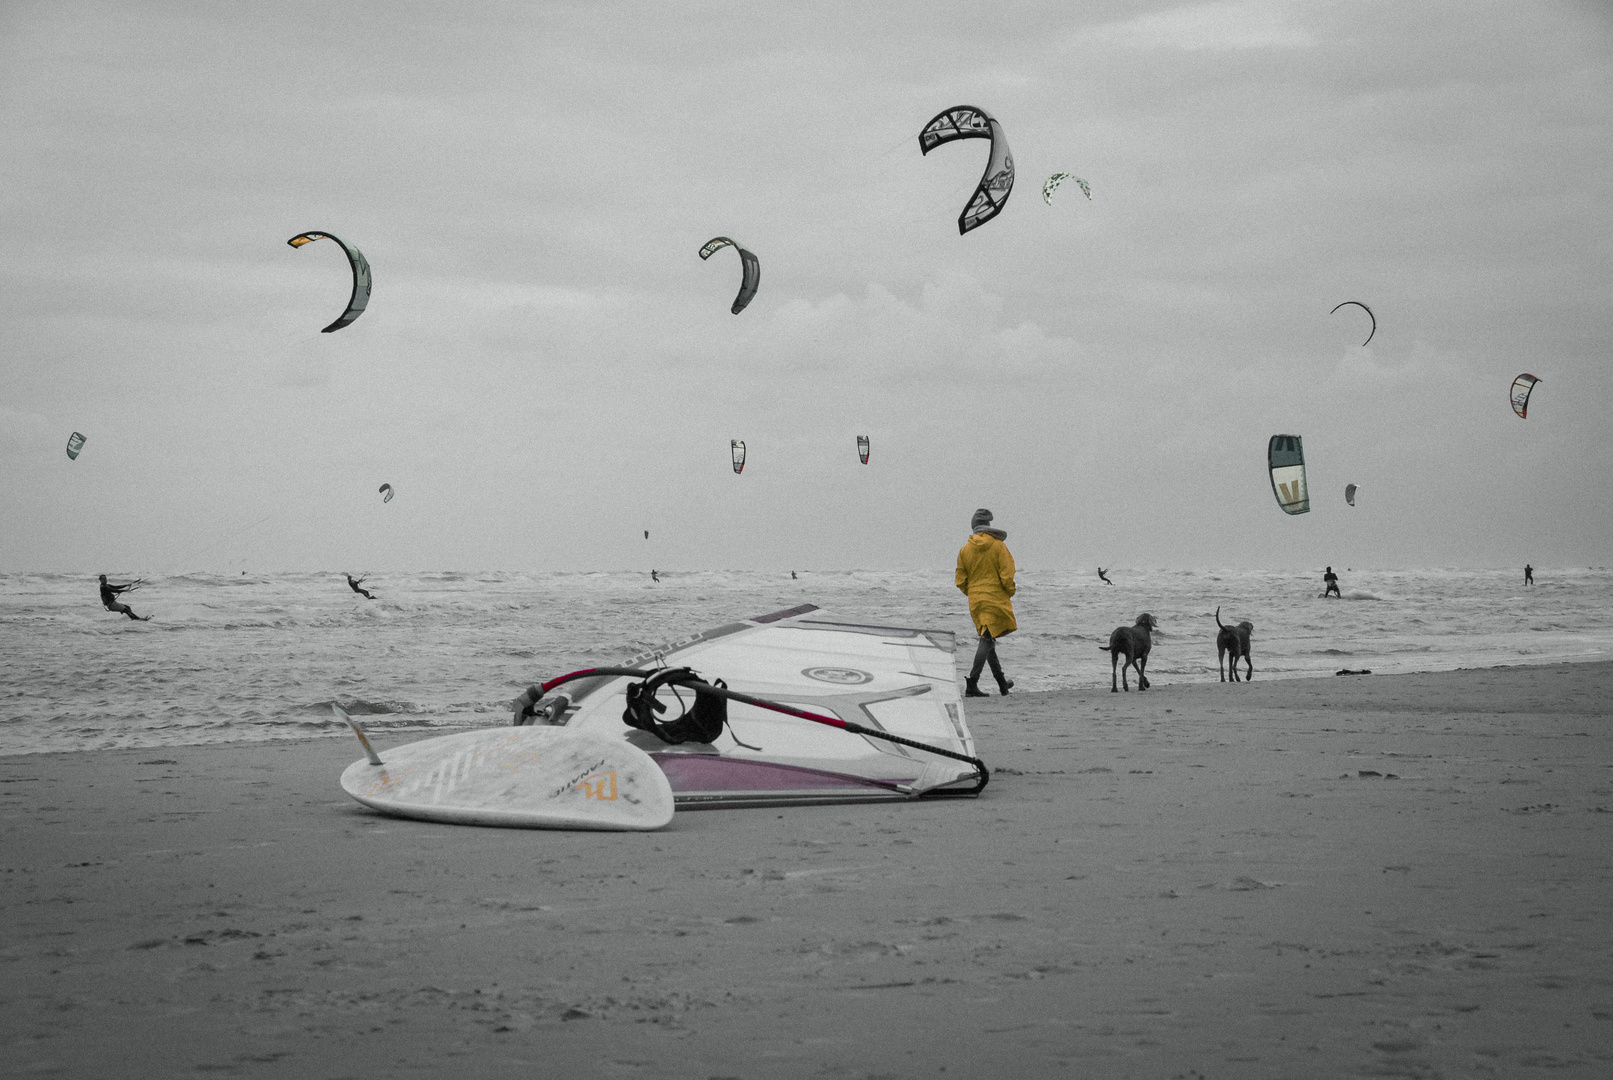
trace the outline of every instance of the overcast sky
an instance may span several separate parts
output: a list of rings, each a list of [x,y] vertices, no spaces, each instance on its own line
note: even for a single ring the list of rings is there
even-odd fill
[[[976,506],[993,509],[1022,568],[1605,565],[1613,562],[1613,4],[1587,2],[837,3],[109,3],[9,0],[0,14],[0,569],[159,574],[201,569],[949,568]],[[986,164],[987,144],[966,140],[920,155],[917,132],[939,110],[966,103],[990,110],[1006,130],[1019,180],[1001,216],[963,237],[955,222]],[[1273,499],[1264,453],[1272,433],[1303,435],[1314,510],[1286,517]],[[339,247],[284,242],[318,228],[362,248],[375,270],[370,308],[346,330],[318,333],[342,311],[351,279]],[[701,262],[698,247],[720,233],[761,258],[760,294],[739,317],[729,313],[741,272],[732,250]],[[1543,379],[1524,421],[1508,407],[1510,381],[1525,370]],[[1045,206],[1040,181],[1056,170],[1088,179],[1091,201],[1069,183]],[[732,438],[750,448],[742,477],[728,463]],[[73,430],[89,438],[76,462],[63,452]],[[870,464],[856,461],[856,435],[872,438]]]

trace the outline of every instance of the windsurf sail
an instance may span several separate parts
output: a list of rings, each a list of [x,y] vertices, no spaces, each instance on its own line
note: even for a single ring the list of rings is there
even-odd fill
[[[76,431],[71,434],[66,447],[66,453],[69,458],[76,460],[86,441],[86,436]]]
[[[1514,411],[1519,417],[1527,419],[1527,408],[1534,386],[1541,381],[1531,374],[1526,373],[1518,375],[1511,386],[1511,404]]]
[[[348,326],[362,314],[366,307],[371,294],[372,278],[371,269],[364,255],[355,247],[332,234],[316,231],[310,231],[298,235],[287,241],[288,245],[298,248],[320,239],[329,239],[340,245],[346,254],[352,271],[353,283],[347,307],[337,319],[323,329],[321,333],[330,333]]]
[[[731,440],[731,457],[734,474],[742,473],[746,456],[746,447],[744,442],[739,440]]]
[[[1273,492],[1281,509],[1287,514],[1294,515],[1306,513],[1310,510],[1301,437],[1296,435],[1273,435],[1268,444],[1268,462]]]
[[[859,435],[857,438],[857,449],[860,462],[865,465],[869,463],[870,445],[869,437],[865,435]]]
[[[1356,485],[1352,483],[1346,485],[1345,492],[1345,498],[1348,505],[1354,508],[1355,504],[1355,496],[1358,489]]]
[[[1015,175],[1014,164],[1001,124],[986,111],[977,107],[964,105],[943,110],[926,124],[920,134],[921,153],[925,155],[941,144],[963,139],[990,139],[990,152],[985,170],[971,198],[958,218],[960,236],[990,220],[1002,211],[1011,193]]]
[[[965,723],[954,671],[955,642],[952,633],[861,623],[837,618],[807,604],[715,628],[673,645],[639,654],[618,666],[579,670],[530,688],[515,703],[515,724],[538,720],[580,731],[612,734],[648,751],[666,773],[680,809],[871,801],[979,793],[989,778]]]

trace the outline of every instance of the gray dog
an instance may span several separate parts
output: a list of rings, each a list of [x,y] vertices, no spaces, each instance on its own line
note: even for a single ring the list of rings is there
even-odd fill
[[[1221,624],[1218,606],[1215,616],[1219,628],[1216,643],[1218,655],[1218,668],[1221,672],[1221,681],[1228,681],[1226,671],[1222,669],[1223,660],[1230,654],[1231,660],[1230,667],[1231,681],[1240,681],[1236,666],[1240,657],[1245,661],[1247,672],[1246,681],[1252,681],[1251,638],[1253,624],[1246,620],[1232,626]]]
[[[1118,692],[1120,688],[1115,685],[1116,669],[1122,654],[1127,658],[1125,664],[1118,666],[1120,683],[1129,693],[1129,684],[1126,680],[1126,667],[1135,667],[1139,678],[1139,690],[1146,690],[1150,684],[1144,672],[1151,647],[1151,631],[1157,629],[1157,622],[1151,614],[1144,613],[1137,618],[1133,626],[1117,628],[1112,632],[1109,645],[1097,648],[1111,653],[1111,692]]]

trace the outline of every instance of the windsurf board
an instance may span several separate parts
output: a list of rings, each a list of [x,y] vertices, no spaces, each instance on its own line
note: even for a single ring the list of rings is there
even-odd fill
[[[654,830],[669,824],[674,812],[673,793],[664,772],[647,753],[618,738],[555,727],[512,727],[456,733],[373,751],[366,740],[367,757],[351,764],[341,776],[342,787],[358,802],[388,815],[454,824],[585,830]]]

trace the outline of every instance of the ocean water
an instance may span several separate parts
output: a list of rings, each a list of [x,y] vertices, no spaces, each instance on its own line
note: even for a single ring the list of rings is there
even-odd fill
[[[350,592],[341,574],[193,575],[154,579],[124,598],[151,622],[133,622],[101,609],[92,575],[0,574],[0,754],[265,740],[341,732],[327,705],[337,699],[379,732],[462,728],[507,722],[507,703],[529,684],[576,668],[614,661],[697,630],[807,602],[835,613],[873,622],[954,630],[961,669],[973,654],[966,604],[947,571],[906,572],[696,573],[667,573],[655,584],[641,573],[392,573],[370,578],[374,602]],[[1146,610],[1160,620],[1148,672],[1159,685],[1218,679],[1212,614],[1219,604],[1224,622],[1252,621],[1256,679],[1326,676],[1343,667],[1384,673],[1613,658],[1613,570],[1541,570],[1535,587],[1523,588],[1519,570],[1341,570],[1343,600],[1321,600],[1317,571],[1115,570],[1112,588],[1088,572],[1021,572],[1015,605],[1021,630],[998,645],[1007,672],[1024,691],[1104,686],[1109,680],[1108,633]]]

